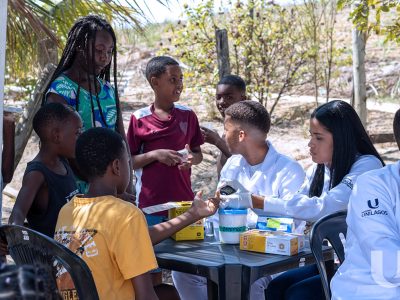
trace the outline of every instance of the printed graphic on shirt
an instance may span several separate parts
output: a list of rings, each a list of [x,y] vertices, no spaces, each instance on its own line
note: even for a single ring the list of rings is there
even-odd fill
[[[187,122],[180,122],[179,124],[180,128],[184,135],[185,135],[187,134],[188,124]]]
[[[351,179],[347,178],[342,178],[344,179],[340,182],[342,183],[349,187],[352,191],[353,188],[353,183]]]
[[[65,197],[66,202],[69,202],[75,195],[79,194],[79,189],[77,189],[73,191]]]
[[[376,215],[388,215],[388,211],[379,209],[379,200],[378,198],[374,198],[376,199],[366,201],[369,208],[369,209],[362,211],[361,216],[362,217],[366,217]]]
[[[68,248],[77,255],[82,258],[83,254],[87,257],[98,256],[98,250],[95,241],[93,239],[97,232],[97,230],[93,229],[83,229],[79,231],[68,231],[64,229],[66,228],[62,228],[55,233],[55,240],[59,242]],[[67,271],[61,264],[56,265],[57,274],[56,272],[57,284],[58,288],[61,292],[62,298],[65,300],[74,300],[78,299],[77,293],[72,279]]]

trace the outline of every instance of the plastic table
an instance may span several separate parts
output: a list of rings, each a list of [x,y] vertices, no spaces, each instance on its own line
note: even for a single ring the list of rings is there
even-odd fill
[[[248,299],[250,287],[256,280],[266,275],[271,275],[298,267],[315,263],[315,261],[310,249],[306,246],[305,251],[293,256],[288,256],[251,252],[240,250],[238,245],[223,244],[217,241],[213,238],[207,238],[203,241],[181,241],[177,242],[171,239],[167,239],[154,247],[155,252],[158,263],[161,268],[183,272],[203,276],[207,278],[209,299],[227,299],[231,300]],[[333,276],[334,264],[334,257],[332,248],[326,247],[324,251],[324,258],[326,262],[328,273]]]

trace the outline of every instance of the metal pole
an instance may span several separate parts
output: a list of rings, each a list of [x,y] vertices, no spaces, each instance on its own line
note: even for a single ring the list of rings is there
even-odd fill
[[[2,157],[3,133],[3,126],[4,96],[4,86],[5,64],[6,40],[7,16],[7,8],[8,0],[0,0],[0,139],[1,143],[0,152],[0,158]],[[0,225],[2,222],[2,210],[3,206],[2,205],[2,193],[0,193]],[[0,159],[0,170],[2,169],[2,159]],[[3,181],[1,171],[0,173],[1,185]]]

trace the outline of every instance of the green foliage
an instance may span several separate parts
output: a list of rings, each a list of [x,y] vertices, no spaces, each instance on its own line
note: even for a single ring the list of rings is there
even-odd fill
[[[385,36],[385,41],[393,41],[400,42],[400,2],[397,0],[361,0],[357,1],[351,0],[338,0],[338,6],[340,10],[346,7],[351,7],[350,17],[353,23],[357,28],[359,30],[369,33],[373,32],[377,34]],[[370,15],[375,16],[371,21]]]
[[[303,24],[304,20],[303,11],[296,6],[283,7],[266,0],[251,0],[244,2],[236,1],[223,12],[214,13],[214,1],[207,0],[196,7],[185,7],[185,22],[180,21],[175,25],[170,26],[169,30],[171,43],[167,43],[159,53],[173,55],[189,67],[185,71],[185,86],[214,87],[218,80],[215,33],[215,29],[227,29],[229,42],[231,73],[243,76],[248,86],[248,94],[270,108],[271,114],[282,95],[301,84],[311,82],[312,77],[309,65],[312,58],[319,54],[322,47],[317,47],[309,42],[310,34],[304,30],[309,27]]]

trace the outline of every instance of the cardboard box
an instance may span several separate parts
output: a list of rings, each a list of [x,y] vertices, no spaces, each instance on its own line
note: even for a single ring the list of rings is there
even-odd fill
[[[240,235],[240,249],[250,251],[273,254],[288,255],[294,255],[304,250],[304,235],[274,231],[271,231],[254,229],[249,231],[245,232]]]
[[[204,240],[204,219],[200,219],[200,220],[188,226],[171,236],[174,240],[178,241],[189,240]],[[182,214],[188,210],[191,206],[193,202],[187,201],[189,202],[175,202],[177,207],[170,208],[168,212],[169,219],[174,218]]]
[[[168,202],[164,204],[156,205],[148,207],[142,209],[145,214],[150,214],[162,211],[168,210],[168,215],[169,219],[177,217],[185,212],[191,207],[192,203],[191,201],[184,201],[182,202]],[[190,225],[179,231],[175,234],[171,236],[174,240],[178,241],[191,240],[204,240],[204,219],[202,219]]]
[[[257,220],[256,228],[261,230],[278,231],[286,232],[290,233],[294,232],[295,228],[295,224],[293,219],[291,218],[277,217],[263,216],[259,216]]]

